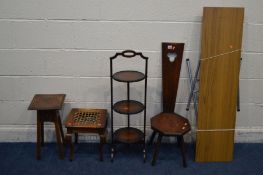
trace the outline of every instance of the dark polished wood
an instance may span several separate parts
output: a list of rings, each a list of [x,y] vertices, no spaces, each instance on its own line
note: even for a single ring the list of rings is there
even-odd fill
[[[29,104],[28,110],[37,110],[37,142],[36,153],[36,157],[38,160],[41,159],[41,148],[44,144],[44,122],[52,122],[56,125],[55,126],[56,137],[59,149],[59,155],[61,159],[64,159],[64,146],[63,148],[64,140],[64,135],[60,116],[59,111],[62,108],[66,94],[36,94],[33,98],[30,105]]]
[[[105,109],[91,109],[77,108],[73,108],[69,114],[68,115],[67,120],[65,124],[65,126],[67,129],[66,139],[66,143],[70,146],[70,160],[73,160],[74,156],[74,145],[72,142],[72,137],[73,133],[75,136],[75,143],[79,142],[78,141],[78,133],[96,133],[98,134],[100,138],[99,151],[99,158],[102,162],[103,158],[103,146],[106,142],[107,134],[106,126],[107,128],[107,110]]]
[[[175,113],[160,113],[152,118],[151,121],[151,126],[153,130],[164,135],[169,136],[169,135],[174,136],[179,135],[183,135],[191,130],[189,122],[187,119]]]
[[[151,135],[149,140],[148,145],[152,145],[157,132],[153,130],[152,134]]]
[[[175,103],[176,99],[180,73],[182,60],[184,47],[184,43],[162,43],[162,73],[163,103],[163,112],[174,112]],[[170,61],[168,56],[166,56],[170,53],[175,53],[177,57],[175,59],[173,62]]]
[[[136,128],[128,127],[124,127],[126,128],[121,128],[115,131],[114,134],[114,138],[117,142],[118,141],[125,143],[134,143],[138,142],[142,140],[144,136],[143,132]]]
[[[178,144],[181,150],[183,163],[183,166],[186,167],[185,149],[184,146],[183,135],[190,131],[191,129],[189,121],[185,118],[174,112],[175,105],[179,80],[182,60],[184,45],[184,43],[162,43],[162,81],[163,87],[162,85],[163,93],[163,112],[151,118],[151,128],[154,129],[149,143],[152,143],[156,134],[158,133],[158,137],[154,152],[152,161],[152,165],[155,165],[159,152],[161,141],[163,136],[177,136]],[[168,55],[172,55],[174,59],[170,59]]]
[[[137,82],[142,80],[146,77],[145,76],[143,73],[136,71],[122,71],[118,72],[117,71],[114,75],[113,73],[113,79],[120,82]]]
[[[64,94],[36,94],[33,98],[30,105],[29,104],[28,110],[60,110],[62,108],[64,101],[66,95]]]
[[[115,156],[115,145],[117,142],[124,143],[128,143],[143,142],[143,153],[144,163],[146,160],[146,145],[145,141],[146,125],[146,107],[147,87],[147,83],[148,61],[148,57],[146,57],[140,52],[136,52],[132,50],[125,50],[121,52],[117,52],[114,56],[110,57],[110,74],[111,96],[111,153],[111,162]],[[143,59],[145,63],[145,72],[140,72],[133,70],[125,70],[117,72],[113,71],[113,62],[115,62],[118,57],[118,59],[125,58],[130,59],[135,58],[139,58],[139,57]],[[113,80],[126,83],[127,87],[127,95],[126,100],[119,101],[114,104],[113,101]],[[134,100],[130,100],[130,83],[141,81],[144,80],[144,103]],[[121,114],[125,114],[127,117],[127,128],[121,128],[115,131],[113,130],[114,122],[114,111]],[[130,116],[133,114],[137,114],[141,112],[144,112],[143,123],[143,130],[141,131],[138,129],[130,127]]]
[[[72,142],[72,133],[67,133],[65,136],[65,143],[69,145],[70,147],[70,158],[69,158],[71,162],[74,158],[74,144]]]
[[[136,114],[144,110],[144,105],[140,102],[133,100],[122,100],[124,101],[120,101],[114,104],[113,109],[117,112],[123,114]]]
[[[184,139],[182,135],[181,136],[177,136],[178,144],[180,148],[182,156],[183,166],[183,167],[187,167],[186,159],[185,152],[185,148]]]
[[[140,52],[136,52],[132,50],[125,50],[121,52],[118,52],[113,56],[109,58],[112,60],[120,56],[127,58],[132,58],[136,56],[140,56],[142,58],[146,60],[149,58],[147,57],[146,57]]]
[[[157,143],[155,145],[155,150],[153,156],[152,163],[150,163],[154,166],[156,163],[157,158],[159,154],[159,150],[160,148],[161,142],[163,135],[162,134],[158,134]]]

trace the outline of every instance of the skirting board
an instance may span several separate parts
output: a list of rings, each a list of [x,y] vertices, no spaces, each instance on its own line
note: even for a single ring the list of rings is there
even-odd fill
[[[36,142],[36,126],[34,125],[0,125],[0,142]],[[243,127],[241,128],[237,128],[235,131],[235,142],[238,143],[263,143],[263,127],[247,128]],[[45,142],[55,142],[56,140],[54,128],[54,126],[50,125],[45,125]],[[80,134],[79,137],[80,142],[99,142],[99,137],[95,134]],[[192,132],[191,132],[185,136],[185,141],[189,143],[194,142],[195,140],[196,135],[195,128],[192,127]],[[162,141],[170,143],[175,142],[175,138],[166,138]],[[147,137],[149,137],[152,131],[150,127],[146,127],[146,133]],[[66,133],[66,130],[64,130],[64,133]]]

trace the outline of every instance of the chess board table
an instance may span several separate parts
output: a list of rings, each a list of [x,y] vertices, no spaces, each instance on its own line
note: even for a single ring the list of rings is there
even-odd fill
[[[73,160],[74,156],[74,145],[72,142],[72,136],[74,133],[75,137],[75,143],[79,142],[78,141],[78,134],[81,133],[96,133],[98,134],[100,138],[99,151],[99,157],[102,162],[103,158],[103,146],[106,142],[106,138],[107,132],[106,128],[107,124],[107,110],[105,109],[91,109],[77,108],[73,108],[69,114],[66,121],[65,126],[67,129],[67,133],[65,139],[66,143],[70,146],[70,160]]]

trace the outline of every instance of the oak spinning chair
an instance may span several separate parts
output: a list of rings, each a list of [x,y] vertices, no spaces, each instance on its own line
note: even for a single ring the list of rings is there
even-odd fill
[[[177,143],[181,150],[182,155],[183,165],[185,167],[187,166],[186,162],[185,149],[184,139],[183,137],[186,133],[190,131],[191,129],[188,119],[187,119],[180,115],[175,113],[174,112],[175,105],[180,74],[182,59],[183,52],[184,48],[184,43],[162,43],[162,79],[163,101],[163,112],[151,118],[151,127],[153,132],[150,138],[149,144],[153,144],[152,143],[155,137],[156,133],[158,133],[158,136],[153,156],[152,163],[153,167],[156,163],[156,160],[158,156],[160,146],[163,136],[172,136],[177,137]]]

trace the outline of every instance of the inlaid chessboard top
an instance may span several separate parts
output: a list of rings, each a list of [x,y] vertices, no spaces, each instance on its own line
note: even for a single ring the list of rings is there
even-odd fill
[[[85,128],[104,128],[106,127],[107,115],[107,110],[105,109],[93,109],[77,108],[73,108],[69,114],[65,125],[68,129],[68,127]]]
[[[28,110],[58,110],[62,108],[65,98],[66,94],[35,94],[32,100],[30,106],[29,104]]]

